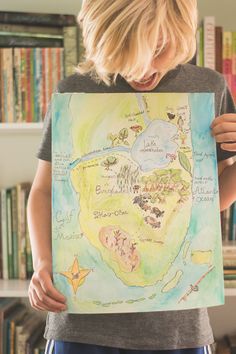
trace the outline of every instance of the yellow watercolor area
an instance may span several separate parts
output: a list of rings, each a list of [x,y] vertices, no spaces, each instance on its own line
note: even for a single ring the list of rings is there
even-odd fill
[[[192,251],[191,254],[191,261],[195,264],[212,264],[212,252],[211,250],[207,251],[203,251],[197,250],[199,251]]]

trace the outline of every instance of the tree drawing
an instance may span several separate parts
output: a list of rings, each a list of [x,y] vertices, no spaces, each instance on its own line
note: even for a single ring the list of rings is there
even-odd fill
[[[118,159],[117,158],[113,156],[108,156],[110,157],[106,157],[108,158],[102,162],[101,165],[107,167],[104,169],[109,170],[110,170],[110,166],[116,165],[118,161]]]

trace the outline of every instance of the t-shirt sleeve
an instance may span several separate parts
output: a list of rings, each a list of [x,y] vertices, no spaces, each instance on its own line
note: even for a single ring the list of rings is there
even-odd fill
[[[231,94],[229,90],[226,81],[224,91],[222,96],[220,113],[221,115],[227,113],[236,113],[236,109],[234,101]],[[217,160],[220,161],[221,161],[234,156],[236,155],[236,151],[232,151],[232,152],[221,149],[220,144],[221,143],[218,143],[216,144],[217,148]]]
[[[48,106],[47,112],[44,120],[42,137],[41,140],[36,156],[40,159],[51,162],[52,158],[51,157],[51,126],[52,112],[51,101]]]

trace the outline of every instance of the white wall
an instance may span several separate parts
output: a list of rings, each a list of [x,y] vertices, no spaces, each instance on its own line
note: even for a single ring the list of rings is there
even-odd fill
[[[198,0],[198,4],[200,17],[202,17],[205,15],[215,15],[216,17],[216,21],[217,25],[223,26],[227,30],[235,30],[236,32],[236,21],[235,17],[236,11],[236,0]]]
[[[38,1],[32,0],[0,0],[0,11],[20,11],[31,12],[54,13],[77,14],[80,6],[81,0],[42,0]]]

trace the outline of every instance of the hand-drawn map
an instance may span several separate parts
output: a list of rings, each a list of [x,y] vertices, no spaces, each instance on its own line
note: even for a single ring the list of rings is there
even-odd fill
[[[53,280],[57,289],[67,297],[68,313],[112,313],[162,311],[216,306],[224,303],[224,289],[216,150],[215,141],[210,132],[210,125],[214,116],[214,95],[210,93],[68,93],[53,95],[52,104],[52,230]]]

